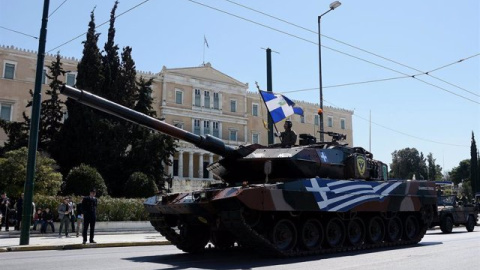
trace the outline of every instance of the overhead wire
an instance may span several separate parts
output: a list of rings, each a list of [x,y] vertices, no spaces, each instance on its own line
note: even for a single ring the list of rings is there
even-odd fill
[[[0,28],[13,32],[23,35],[34,38],[34,39],[38,39],[38,37],[18,31],[8,28],[1,26],[0,27]]]
[[[480,104],[480,103],[474,100],[453,92],[444,88],[431,83],[428,83],[415,77],[415,75],[412,76],[394,69],[381,65],[365,59],[331,48],[327,46],[320,45],[325,48],[354,58],[383,68],[403,75],[405,76],[409,76],[417,80],[426,84],[434,87],[443,91],[450,93],[459,97],[465,99],[474,103]],[[318,43],[298,36],[279,29],[251,20],[229,12],[210,6],[209,5],[192,0],[186,0],[188,1],[223,13],[252,23],[275,31],[310,43],[314,44],[318,46]]]
[[[366,53],[396,64],[416,71],[417,72],[421,73],[421,75],[426,75],[438,80],[449,85],[457,88],[464,91],[476,96],[480,96],[477,94],[464,88],[454,84],[432,75],[430,73],[449,66],[452,64],[446,65],[440,68],[432,70],[426,72],[383,56],[376,53],[372,52],[351,44],[345,42],[331,37],[323,34],[319,34],[326,38]],[[238,3],[234,1],[230,0],[223,0],[225,1],[241,7],[263,15],[304,30],[318,35],[318,32],[307,28],[277,17],[266,13]],[[465,58],[451,64],[459,63],[463,61],[480,55],[480,53],[475,55]]]
[[[69,0],[64,0],[49,16],[48,14],[48,18],[50,18],[63,4]]]
[[[46,52],[48,53],[57,49],[79,38],[85,35],[88,32],[85,32],[81,34],[49,50]],[[147,2],[151,1],[150,0],[146,0],[138,4],[115,16],[115,19],[129,12],[146,3]],[[95,29],[96,29],[110,22],[110,19],[106,21],[95,27]]]

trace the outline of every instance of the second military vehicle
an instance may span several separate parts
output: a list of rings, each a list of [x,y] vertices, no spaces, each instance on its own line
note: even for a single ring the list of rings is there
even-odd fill
[[[469,233],[473,231],[478,220],[478,208],[472,204],[465,203],[456,199],[456,195],[451,195],[449,196],[438,196],[438,215],[435,216],[431,225],[432,227],[436,226],[440,226],[441,231],[444,233],[451,233],[454,226],[464,225]]]
[[[257,144],[244,145],[236,149],[226,145],[220,139],[207,135],[202,137],[159,120],[142,114],[81,90],[64,85],[62,93],[84,104],[102,111],[167,134],[223,157],[219,162],[210,165],[209,169],[223,184],[192,192],[169,194],[160,194],[147,199],[144,204],[149,213],[152,225],[173,244],[185,252],[202,252],[210,241],[216,248],[225,249],[240,246],[251,252],[284,257],[317,254],[415,244],[421,241],[437,211],[435,188],[434,183],[423,181],[387,181],[387,165],[374,159],[371,153],[360,147],[350,147],[337,141],[317,143],[313,140],[301,141],[299,146],[284,149],[278,145],[264,146]],[[332,134],[337,140],[343,136]]]

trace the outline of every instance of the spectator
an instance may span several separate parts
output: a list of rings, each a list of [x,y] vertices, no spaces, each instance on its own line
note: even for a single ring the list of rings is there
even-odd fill
[[[69,197],[69,208],[71,215],[70,214],[71,230],[73,234],[75,232],[75,228],[76,212],[77,212],[76,209],[77,208],[75,203],[73,202],[72,197]]]
[[[33,217],[33,230],[36,230],[37,225],[40,224],[40,229],[42,228],[43,224],[42,215],[43,213],[41,208],[38,208],[36,211],[36,212]]]
[[[96,243],[94,240],[94,233],[96,218],[97,198],[95,197],[96,193],[96,189],[91,189],[90,194],[90,195],[83,198],[82,203],[82,209],[84,217],[83,238],[83,244],[86,244],[87,238],[87,232],[90,225],[90,237],[89,242],[92,243]]]
[[[23,211],[23,207],[24,193],[21,193],[21,197],[17,200],[15,207],[16,205],[16,224],[15,226],[16,230],[20,230],[21,228],[22,215]]]
[[[60,238],[62,235],[62,231],[64,224],[65,226],[65,236],[68,237],[68,229],[70,221],[70,218],[71,212],[69,208],[69,199],[66,197],[65,197],[62,204],[59,205],[58,210],[59,218],[60,222],[59,235]]]
[[[2,218],[0,224],[0,232],[3,225],[4,223],[5,225],[5,231],[9,232],[9,220],[10,200],[7,196],[5,192],[4,191],[1,195],[0,204],[0,211]]]
[[[55,231],[53,220],[53,213],[51,212],[50,211],[49,207],[46,207],[45,212],[43,212],[42,216],[43,222],[42,226],[41,233],[46,233],[47,227],[49,225],[51,226],[53,234]]]
[[[82,203],[79,203],[77,206],[77,226],[76,237],[80,236],[79,235],[80,229],[81,224],[83,230],[83,222],[84,220],[82,208]]]

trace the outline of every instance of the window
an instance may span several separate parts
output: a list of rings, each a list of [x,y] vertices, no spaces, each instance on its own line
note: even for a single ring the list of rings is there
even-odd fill
[[[200,132],[200,120],[198,119],[194,119],[194,128],[193,130],[194,134],[201,135]]]
[[[236,100],[231,100],[230,102],[231,112],[236,112],[237,110],[237,104]]]
[[[257,133],[253,133],[252,136],[252,143],[257,143],[258,145],[259,141],[259,134]]]
[[[173,123],[174,126],[180,128],[180,129],[184,129],[184,124],[183,122],[175,121]]]
[[[210,134],[210,123],[211,122],[207,121],[202,122],[204,123],[204,134]]]
[[[318,127],[319,123],[319,115],[314,115],[314,125],[317,125]]]
[[[343,118],[341,118],[340,121],[340,125],[342,130],[346,129],[345,119]]]
[[[178,176],[179,174],[179,160],[177,159],[176,158],[173,162],[173,176]]]
[[[12,121],[12,104],[2,103],[0,103],[0,119],[7,121]]]
[[[208,91],[204,91],[204,107],[206,108],[210,108],[210,92]]]
[[[194,102],[194,106],[199,106],[197,107],[201,106],[201,91],[199,89],[195,89],[195,95]]]
[[[258,116],[258,104],[252,104],[252,116]]]
[[[213,107],[214,106],[213,108],[218,110],[219,108],[219,103],[220,105],[219,98],[219,93],[214,93],[214,103]]]
[[[218,138],[220,138],[219,122],[212,122],[212,126],[213,130],[212,135]]]
[[[179,90],[175,90],[175,103],[178,104],[183,104],[183,91]]]
[[[302,115],[300,115],[300,121],[301,123],[305,123],[305,117]]]
[[[237,141],[237,130],[229,130],[229,140],[233,141]]]
[[[3,78],[4,77],[6,79],[14,79],[15,71],[16,64],[14,63],[5,63],[4,70]]]
[[[63,112],[62,124],[63,123],[68,119],[68,111],[67,111]]]
[[[327,119],[328,123],[328,127],[333,127],[333,117],[332,116],[328,116],[328,121]]]
[[[42,78],[42,82],[40,83],[45,84],[47,83],[47,72],[45,68],[43,70]]]
[[[72,73],[67,73],[66,76],[66,84],[70,86],[74,86],[76,82],[76,74]]]

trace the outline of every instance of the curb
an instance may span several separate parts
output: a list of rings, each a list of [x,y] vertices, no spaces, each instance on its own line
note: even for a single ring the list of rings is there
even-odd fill
[[[87,245],[80,244],[58,245],[51,245],[45,246],[47,245],[23,246],[15,246],[0,248],[0,253],[6,252],[25,251],[30,251],[53,250],[68,250],[90,248],[96,248],[119,247],[145,246],[164,245],[168,245],[172,244],[168,241],[153,241],[149,242],[134,242],[112,243],[108,243],[86,244]]]

